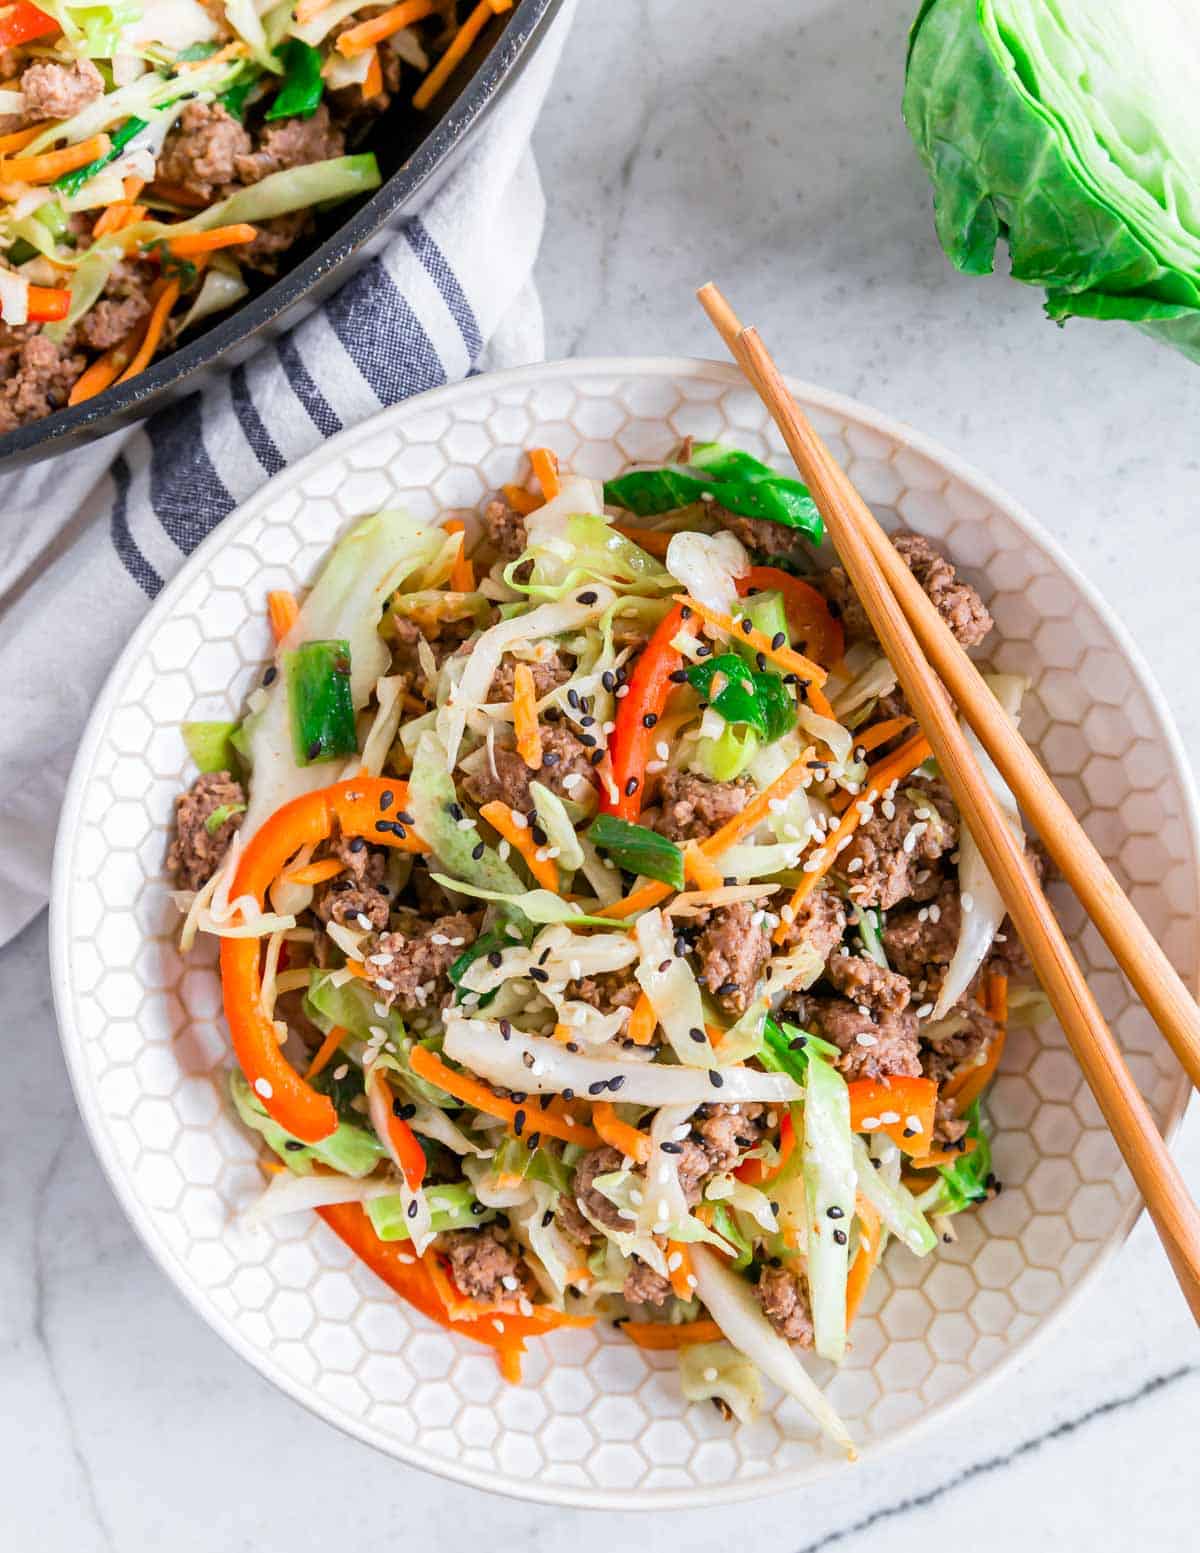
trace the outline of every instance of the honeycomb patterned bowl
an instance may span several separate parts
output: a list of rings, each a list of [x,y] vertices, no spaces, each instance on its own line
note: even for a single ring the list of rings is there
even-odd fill
[[[562,1504],[629,1508],[723,1501],[793,1487],[843,1466],[823,1449],[798,1407],[777,1398],[754,1425],[740,1428],[681,1400],[671,1357],[640,1352],[610,1329],[564,1333],[533,1345],[522,1386],[504,1385],[490,1356],[434,1327],[379,1284],[314,1214],[250,1235],[235,1217],[263,1186],[254,1143],[225,1101],[228,1051],[212,954],[181,961],[163,867],[173,797],[189,778],[179,721],[236,716],[268,650],[265,590],[306,585],[346,520],[397,502],[429,520],[514,477],[531,442],[548,444],[581,473],[609,477],[628,461],[655,458],[683,434],[730,439],[763,457],[783,452],[758,400],[730,368],[691,360],[563,362],[472,379],[389,409],[274,479],[204,542],[156,603],[113,672],[82,743],[66,799],[53,886],[53,978],[63,1042],[79,1104],[116,1194],[161,1266],[215,1330],[272,1381],[332,1423],[404,1461],[480,1487]],[[1030,677],[1024,725],[1053,776],[1163,945],[1189,980],[1197,973],[1197,829],[1194,796],[1168,712],[1118,622],[1045,535],[1000,492],[927,440],[844,398],[795,384],[821,432],[886,522],[914,527],[944,546],[980,587],[997,621],[996,667]],[[839,1374],[815,1367],[866,1453],[909,1436],[982,1388],[1043,1332],[1130,1229],[1139,1203],[1058,1027],[1013,1032],[990,1103],[1002,1195],[958,1221],[959,1239],[922,1262],[893,1245],[854,1330],[853,1351]],[[1159,1124],[1170,1131],[1185,1106],[1186,1081],[1117,973],[1094,930],[1063,905],[1072,940]]]

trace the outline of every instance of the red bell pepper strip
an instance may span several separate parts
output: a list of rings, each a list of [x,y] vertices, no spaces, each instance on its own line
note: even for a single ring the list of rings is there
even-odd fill
[[[877,1080],[862,1079],[848,1083],[851,1114],[851,1127],[854,1132],[883,1132],[895,1141],[905,1153],[919,1156],[928,1153],[932,1135],[937,1097],[937,1084],[931,1079],[899,1076]],[[896,1113],[898,1120],[885,1122],[882,1117]],[[916,1118],[918,1129],[912,1129],[909,1118]],[[875,1126],[865,1127],[866,1122],[874,1122]]]
[[[387,1124],[388,1144],[410,1190],[416,1192],[421,1186],[426,1170],[426,1157],[417,1137],[405,1119],[396,1113],[396,1099],[383,1073],[373,1071],[369,1082],[379,1085],[385,1092],[388,1104]]]
[[[844,652],[844,634],[840,622],[833,617],[823,596],[811,585],[778,568],[769,566],[753,566],[737,580],[737,590],[742,597],[752,591],[777,591],[782,595],[787,619],[793,636],[805,655],[829,669],[841,660]]]
[[[615,799],[606,791],[601,793],[600,810],[631,822],[637,820],[643,804],[645,769],[656,739],[654,727],[674,686],[670,676],[682,667],[682,655],[670,644],[685,627],[683,606],[677,604],[660,622],[639,657],[628,682],[628,694],[619,703],[613,732],[609,741],[609,752],[617,794]]]
[[[406,783],[358,776],[296,798],[276,811],[251,838],[242,856],[231,892],[233,898],[249,895],[261,906],[272,881],[301,846],[315,845],[329,836],[337,824],[343,836],[362,836],[372,842],[413,852],[428,850],[411,829],[393,818],[404,809],[407,793]],[[318,1142],[336,1130],[337,1118],[333,1103],[306,1083],[283,1055],[273,1024],[261,1007],[260,940],[224,938],[221,942],[220,960],[225,1012],[237,1061],[271,1118],[295,1137],[309,1143]]]
[[[14,47],[29,41],[60,32],[59,22],[35,5],[24,0],[17,3],[5,6],[0,11],[0,48]]]
[[[762,1157],[748,1158],[732,1172],[736,1178],[749,1185],[760,1186],[768,1183],[780,1175],[794,1151],[796,1140],[794,1128],[790,1112],[785,1112],[780,1125],[779,1158],[773,1170]]]
[[[28,318],[30,322],[55,322],[66,318],[70,306],[71,294],[69,290],[60,288],[50,288],[31,285],[28,289]]]
[[[355,1202],[324,1207],[316,1211],[361,1260],[395,1292],[428,1318],[459,1335],[466,1336],[495,1350],[506,1378],[515,1381],[520,1379],[520,1358],[525,1338],[535,1326],[522,1318],[505,1316],[500,1322],[501,1331],[492,1319],[452,1321],[423,1262],[413,1254],[411,1242],[386,1242],[379,1240],[363,1207]]]

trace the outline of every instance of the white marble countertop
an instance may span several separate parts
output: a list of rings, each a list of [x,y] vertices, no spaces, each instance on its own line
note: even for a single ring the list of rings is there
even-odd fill
[[[1200,570],[1196,427],[1200,420],[1200,370],[1123,328],[1075,323],[1062,333],[1043,320],[1036,295],[1003,279],[967,280],[951,272],[934,244],[927,189],[898,117],[905,25],[916,0],[765,0],[731,7],[726,0],[600,0],[583,9],[537,138],[550,213],[540,276],[551,354],[718,353],[691,290],[716,277],[793,372],[868,401],[943,440],[1026,502],[1118,609],[1166,689],[1193,759],[1200,753],[1195,587]],[[742,1544],[745,1507],[675,1517],[554,1512],[455,1487],[390,1463],[311,1418],[236,1359],[188,1308],[144,1254],[100,1174],[73,1106],[54,1034],[42,919],[0,955],[6,1034],[5,1080],[0,1096],[0,1538],[5,1553],[282,1550],[373,1545],[598,1550]],[[1192,1549],[1200,1492],[1193,1457],[1200,1398],[1200,1344],[1151,1230],[1142,1222],[1104,1277],[1030,1361],[949,1427],[853,1476],[754,1506],[755,1542],[788,1553],[961,1546],[996,1553],[1020,1539],[1037,1547]],[[1184,1170],[1200,1185],[1200,1124],[1194,1109],[1177,1145]]]

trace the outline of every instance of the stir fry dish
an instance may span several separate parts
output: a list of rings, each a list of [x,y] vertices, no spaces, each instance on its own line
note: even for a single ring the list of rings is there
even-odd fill
[[[512,8],[513,0],[480,0],[461,17],[456,0],[406,0],[387,6],[356,0],[86,0],[17,1],[0,8],[0,434],[131,379],[195,325],[245,298],[254,274],[274,276],[294,244],[314,232],[318,212],[377,187],[381,177],[374,153],[359,149],[398,93],[420,111],[430,107],[492,16]]]
[[[606,1320],[643,1348],[676,1350],[683,1393],[745,1421],[757,1411],[766,1377],[800,1401],[828,1436],[852,1451],[847,1432],[799,1356],[844,1359],[858,1309],[889,1239],[921,1258],[954,1236],[953,1216],[998,1192],[981,1101],[1001,1059],[1007,1026],[1038,1007],[1004,908],[844,571],[822,557],[822,523],[806,488],[734,447],[688,441],[661,467],[638,467],[605,484],[560,470],[547,449],[533,451],[528,483],[507,485],[483,509],[428,527],[395,510],[361,520],[335,545],[309,594],[264,599],[277,645],[240,722],[184,725],[199,777],[179,800],[169,858],[187,951],[200,933],[216,935],[233,1056],[232,1104],[269,1151],[272,1176],[251,1220],[315,1209],[381,1278],[428,1317],[492,1349],[510,1380],[531,1337]],[[904,533],[894,544],[963,645],[980,645],[993,623],[979,595],[922,536]],[[1010,716],[1018,717],[1024,682],[998,674],[989,683]],[[1011,792],[980,754],[1017,836],[1022,826]]]

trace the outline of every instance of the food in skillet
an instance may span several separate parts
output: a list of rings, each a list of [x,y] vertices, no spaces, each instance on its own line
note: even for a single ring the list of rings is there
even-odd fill
[[[1002,1054],[1007,1022],[1034,1005],[1003,907],[843,571],[813,566],[822,526],[806,489],[735,448],[687,442],[668,466],[636,469],[605,485],[560,472],[545,449],[531,455],[538,490],[507,485],[477,519],[425,528],[398,511],[366,518],[338,542],[308,597],[269,596],[277,647],[241,723],[185,725],[201,776],[180,800],[170,858],[188,949],[199,931],[218,935],[237,1112],[278,1158],[254,1219],[315,1208],[377,1273],[428,1316],[492,1348],[511,1379],[530,1336],[608,1318],[642,1347],[677,1350],[685,1395],[752,1417],[766,1376],[798,1399],[847,1450],[847,1432],[797,1357],[807,1347],[836,1363],[888,1238],[926,1257],[960,1211],[997,1191],[980,1101]],[[978,594],[925,539],[908,533],[894,543],[963,644],[979,645],[993,624]],[[990,684],[1015,718],[1024,684],[997,674]],[[990,773],[1016,832],[1021,824],[1010,792]]]
[[[380,173],[373,153],[358,150],[397,92],[420,110],[430,105],[492,15],[510,8],[513,0],[481,0],[461,16],[455,0],[406,0],[389,6],[347,0],[122,0],[105,4],[20,0],[0,9],[0,434],[82,401],[135,375],[193,326],[245,298],[254,275],[275,275],[293,244],[313,232],[317,211],[378,186]]]

